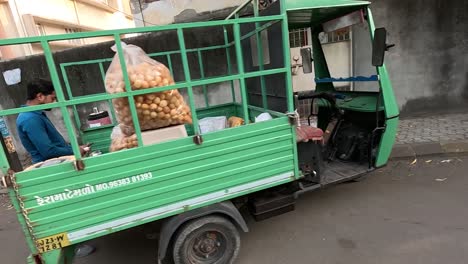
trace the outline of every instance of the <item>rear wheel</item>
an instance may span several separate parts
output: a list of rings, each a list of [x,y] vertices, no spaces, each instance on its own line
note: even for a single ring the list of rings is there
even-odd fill
[[[226,218],[218,216],[207,216],[190,221],[183,225],[176,235],[173,246],[173,259],[175,264],[218,264],[233,263],[239,253],[240,247],[240,236],[236,227]]]

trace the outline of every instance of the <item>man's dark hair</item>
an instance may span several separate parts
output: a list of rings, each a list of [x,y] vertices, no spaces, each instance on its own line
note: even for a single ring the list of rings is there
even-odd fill
[[[44,79],[38,79],[40,80],[33,81],[27,84],[27,100],[33,100],[36,98],[37,94],[41,93],[46,96],[52,94],[54,91],[53,83],[51,81]]]

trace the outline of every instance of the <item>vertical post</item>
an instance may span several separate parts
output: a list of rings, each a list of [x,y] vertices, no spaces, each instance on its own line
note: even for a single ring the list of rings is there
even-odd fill
[[[113,123],[117,123],[117,119],[115,115],[115,110],[113,106],[112,100],[110,99],[107,100],[107,101],[109,108],[111,116]],[[105,73],[102,62],[99,62],[99,66],[102,80],[105,87]]]
[[[168,66],[172,76],[174,76],[172,62],[170,54],[166,54],[167,59],[168,63]]]
[[[240,87],[242,99],[243,117],[244,115],[245,124],[248,124],[250,122],[248,108],[248,100],[246,91],[246,87],[244,73],[245,73],[244,68],[244,64],[241,43],[241,39],[240,26],[238,22],[236,21],[233,26],[234,28],[234,34],[235,46],[238,68],[238,73],[241,77],[240,78]]]
[[[284,67],[286,71],[286,84],[285,82],[286,90],[287,104],[288,112],[294,112],[294,99],[292,85],[291,58],[290,60],[289,34],[288,23],[286,9],[286,0],[280,0],[281,11],[281,15],[283,16],[281,23],[282,27],[282,37],[284,60]],[[296,130],[295,126],[291,126],[292,138],[293,151],[294,159],[294,169],[295,177],[300,178],[299,169],[298,152],[297,148],[296,139]]]
[[[202,55],[200,50],[199,49],[197,55],[198,57],[200,70],[201,78],[204,79],[205,77],[203,64],[203,60]],[[209,103],[207,91],[207,85],[203,85],[203,91],[205,103],[205,105],[208,109],[209,106]]]
[[[292,84],[291,61],[290,56],[289,37],[289,33],[288,24],[285,6],[285,2],[286,1],[282,0],[281,5],[281,13],[283,17],[281,22],[282,28],[282,40],[283,44],[284,62],[284,66],[286,70],[286,84],[287,108],[289,112],[294,112],[293,93]]]
[[[65,67],[62,63],[60,66],[62,74],[63,79],[65,84],[68,97],[71,101],[73,99],[73,95],[71,89],[71,88],[66,71]],[[76,125],[79,130],[81,128],[79,127],[81,123],[79,117],[76,105],[73,105],[73,111],[75,122]]]
[[[257,49],[259,70],[262,71],[264,70],[263,41],[261,34],[263,32],[256,32],[257,45]],[[267,94],[265,82],[265,76],[261,75],[263,76],[260,76],[260,80],[262,99],[262,104],[264,109],[267,110],[268,108]],[[254,3],[254,16],[257,17],[259,16],[259,5],[258,0],[254,0],[253,5]],[[255,21],[256,29],[260,27],[260,23]]]
[[[228,75],[232,74],[231,63],[230,49],[229,45],[229,41],[227,31],[225,25],[224,28],[224,36],[226,48],[227,66]],[[231,85],[231,91],[234,104],[236,102],[236,98],[234,85],[234,81],[232,80],[230,81]]]
[[[195,103],[194,101],[193,88],[191,82],[191,78],[190,71],[188,63],[187,53],[185,43],[183,32],[182,28],[178,28],[177,31],[178,38],[181,55],[183,66],[184,71],[185,81],[187,84],[187,89],[189,100],[190,107],[192,115],[193,125],[193,127],[195,135],[199,135],[200,134],[200,130],[198,124],[198,120],[197,116]]]
[[[126,93],[131,92],[131,86],[129,78],[127,73],[127,69],[124,55],[122,45],[120,38],[120,36],[117,32],[114,36],[120,63],[124,79],[126,89]],[[128,94],[127,98],[129,102],[130,109],[133,121],[138,143],[139,146],[143,146],[143,144],[141,134],[141,130],[136,109],[135,102],[132,95]]]
[[[45,57],[51,78],[58,101],[58,102],[63,103],[65,99],[64,95],[55,64],[49,44],[47,40],[41,40],[41,45],[43,49]],[[78,143],[76,134],[73,126],[69,117],[69,114],[66,106],[60,106],[61,111],[70,141],[76,160],[81,160],[82,157],[80,152],[80,148]]]
[[[0,169],[4,176],[5,175],[6,175],[10,166],[8,158],[6,153],[7,153],[8,149],[7,151],[6,146],[4,147],[3,137],[0,132],[0,140],[2,140],[0,143]]]

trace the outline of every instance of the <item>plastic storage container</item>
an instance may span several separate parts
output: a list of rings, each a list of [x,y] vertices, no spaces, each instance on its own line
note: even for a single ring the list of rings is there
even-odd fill
[[[93,109],[93,113],[90,114],[87,119],[89,128],[93,128],[112,124],[112,122],[107,111],[99,111],[97,107],[94,107]]]

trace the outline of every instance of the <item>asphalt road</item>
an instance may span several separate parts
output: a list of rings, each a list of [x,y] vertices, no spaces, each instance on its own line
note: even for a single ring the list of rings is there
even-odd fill
[[[439,264],[443,263],[458,264],[468,264],[468,156],[443,158],[439,157],[430,157],[420,158],[413,164],[413,160],[393,161],[385,168],[370,175],[366,180],[356,183],[342,184],[322,190],[306,194],[298,200],[295,211],[259,223],[248,218],[250,232],[242,235],[242,246],[238,264],[260,264],[307,263],[330,264]],[[155,263],[157,242],[146,238],[144,229],[136,229],[122,232],[92,241],[97,247],[97,252],[88,257],[76,260],[74,264],[126,264],[130,263],[145,264]],[[0,207],[0,262],[7,264],[25,263],[27,249],[15,219],[14,211],[3,203]]]

